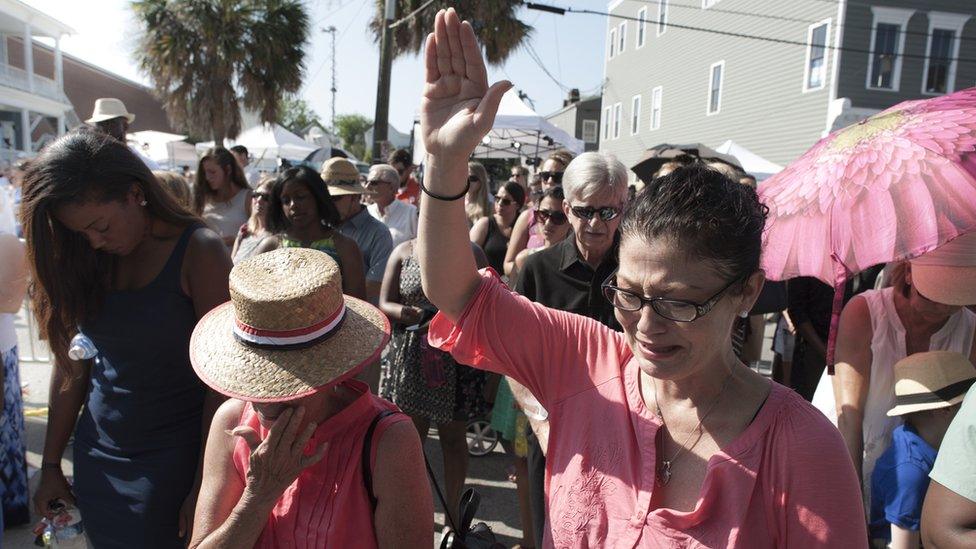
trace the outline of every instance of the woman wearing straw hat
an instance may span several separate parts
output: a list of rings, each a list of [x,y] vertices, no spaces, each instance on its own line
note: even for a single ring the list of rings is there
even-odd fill
[[[894,428],[901,423],[900,418],[885,415],[895,402],[893,365],[903,358],[919,352],[945,350],[960,353],[976,363],[976,315],[963,306],[976,304],[976,232],[962,236],[914,260],[900,264],[892,271],[892,287],[862,293],[851,300],[843,310],[838,331],[835,374],[832,379],[837,423],[862,482],[865,508],[870,501],[871,477],[875,461],[889,445]]]
[[[231,397],[216,413],[206,451],[204,473],[191,547],[431,547],[433,542],[433,507],[419,439],[409,419],[390,403],[371,394],[364,383],[351,379],[360,369],[378,359],[389,338],[390,325],[383,313],[365,301],[343,295],[339,267],[329,256],[310,249],[282,249],[252,257],[236,265],[230,275],[231,302],[218,306],[197,324],[191,342],[191,361],[200,378],[216,391]]]
[[[466,159],[492,125],[499,104],[510,83],[487,84],[487,71],[472,28],[451,9],[436,14],[435,31],[426,41],[426,85],[419,115],[427,156],[418,253],[425,294],[440,311],[431,323],[428,339],[433,346],[450,351],[458,362],[508,375],[528,388],[547,411],[550,424],[546,470],[547,519],[544,547],[865,547],[867,539],[856,478],[839,433],[818,411],[792,391],[767,380],[735,358],[730,338],[733,319],[751,310],[765,279],[759,267],[765,212],[753,190],[701,166],[680,169],[646,188],[628,209],[621,224],[619,270],[608,277],[602,288],[624,333],[618,332],[591,318],[549,308],[512,293],[491,270],[478,273],[465,234]],[[601,206],[588,222],[596,227],[620,213],[615,207]]]
[[[50,411],[35,506],[38,513],[48,514],[53,500],[78,501],[87,534],[96,547],[182,548],[190,528],[199,478],[202,441],[218,401],[195,376],[189,362],[189,340],[195,321],[226,298],[230,258],[220,238],[175,201],[124,143],[92,131],[76,131],[48,145],[27,172],[21,210],[33,279],[32,304],[43,334],[51,346],[55,364],[51,385]],[[69,485],[61,469],[61,459],[74,430],[74,486]],[[95,347],[70,343],[79,330]]]

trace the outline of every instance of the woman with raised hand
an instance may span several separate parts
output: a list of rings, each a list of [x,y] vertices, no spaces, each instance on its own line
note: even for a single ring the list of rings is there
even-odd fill
[[[688,167],[654,183],[630,207],[621,226],[619,271],[608,279],[604,289],[625,332],[615,332],[593,320],[547,308],[511,293],[493,273],[477,271],[464,234],[467,227],[463,206],[467,157],[491,126],[507,81],[490,86],[472,28],[450,10],[438,13],[426,50],[427,82],[421,106],[422,133],[428,155],[418,245],[425,294],[440,311],[430,327],[430,343],[452,352],[457,361],[508,375],[528,387],[548,412],[551,429],[548,450],[548,514],[544,546],[665,546],[698,544],[711,547],[864,547],[867,542],[857,480],[840,435],[820,413],[794,393],[763,378],[736,359],[730,342],[733,318],[750,310],[764,282],[759,260],[765,212],[753,191],[711,170]]]

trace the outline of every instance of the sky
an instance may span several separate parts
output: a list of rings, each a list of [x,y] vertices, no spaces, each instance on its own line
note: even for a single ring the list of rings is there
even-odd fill
[[[604,75],[603,55],[606,20],[601,16],[578,14],[558,15],[521,8],[519,17],[535,29],[530,39],[532,47],[559,84],[547,77],[523,47],[500,67],[489,67],[489,81],[509,79],[532,100],[536,111],[544,115],[559,109],[570,88],[579,88],[584,96],[598,92]],[[375,113],[375,93],[378,70],[379,47],[373,40],[367,26],[375,0],[305,0],[313,26],[307,50],[305,83],[301,93],[327,125],[331,115],[331,37],[321,29],[336,26],[337,114],[360,113],[372,119]],[[126,0],[21,0],[73,27],[75,34],[61,40],[64,51],[117,74],[147,84],[148,80],[139,70],[133,58],[138,27]],[[393,62],[389,122],[399,130],[408,134],[416,115],[423,83],[423,63],[419,56],[404,55]],[[606,0],[550,0],[549,4],[606,10]]]

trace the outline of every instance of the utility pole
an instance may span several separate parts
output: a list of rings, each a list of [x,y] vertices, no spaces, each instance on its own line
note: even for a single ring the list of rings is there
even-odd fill
[[[391,25],[395,16],[396,0],[386,0],[382,35],[376,106],[374,120],[372,152],[373,163],[384,162],[382,147],[388,136],[389,104],[390,94],[393,41]]]
[[[336,104],[337,82],[336,59],[336,34],[337,30],[335,26],[330,26],[321,30],[324,32],[331,34],[331,119],[331,131],[335,133]]]

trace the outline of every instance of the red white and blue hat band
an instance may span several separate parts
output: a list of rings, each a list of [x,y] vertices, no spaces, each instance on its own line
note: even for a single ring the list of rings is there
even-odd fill
[[[271,350],[292,350],[310,347],[324,341],[339,332],[346,315],[345,302],[332,316],[313,325],[297,329],[284,331],[263,329],[251,326],[237,319],[233,328],[234,337],[241,343],[249,347]]]

